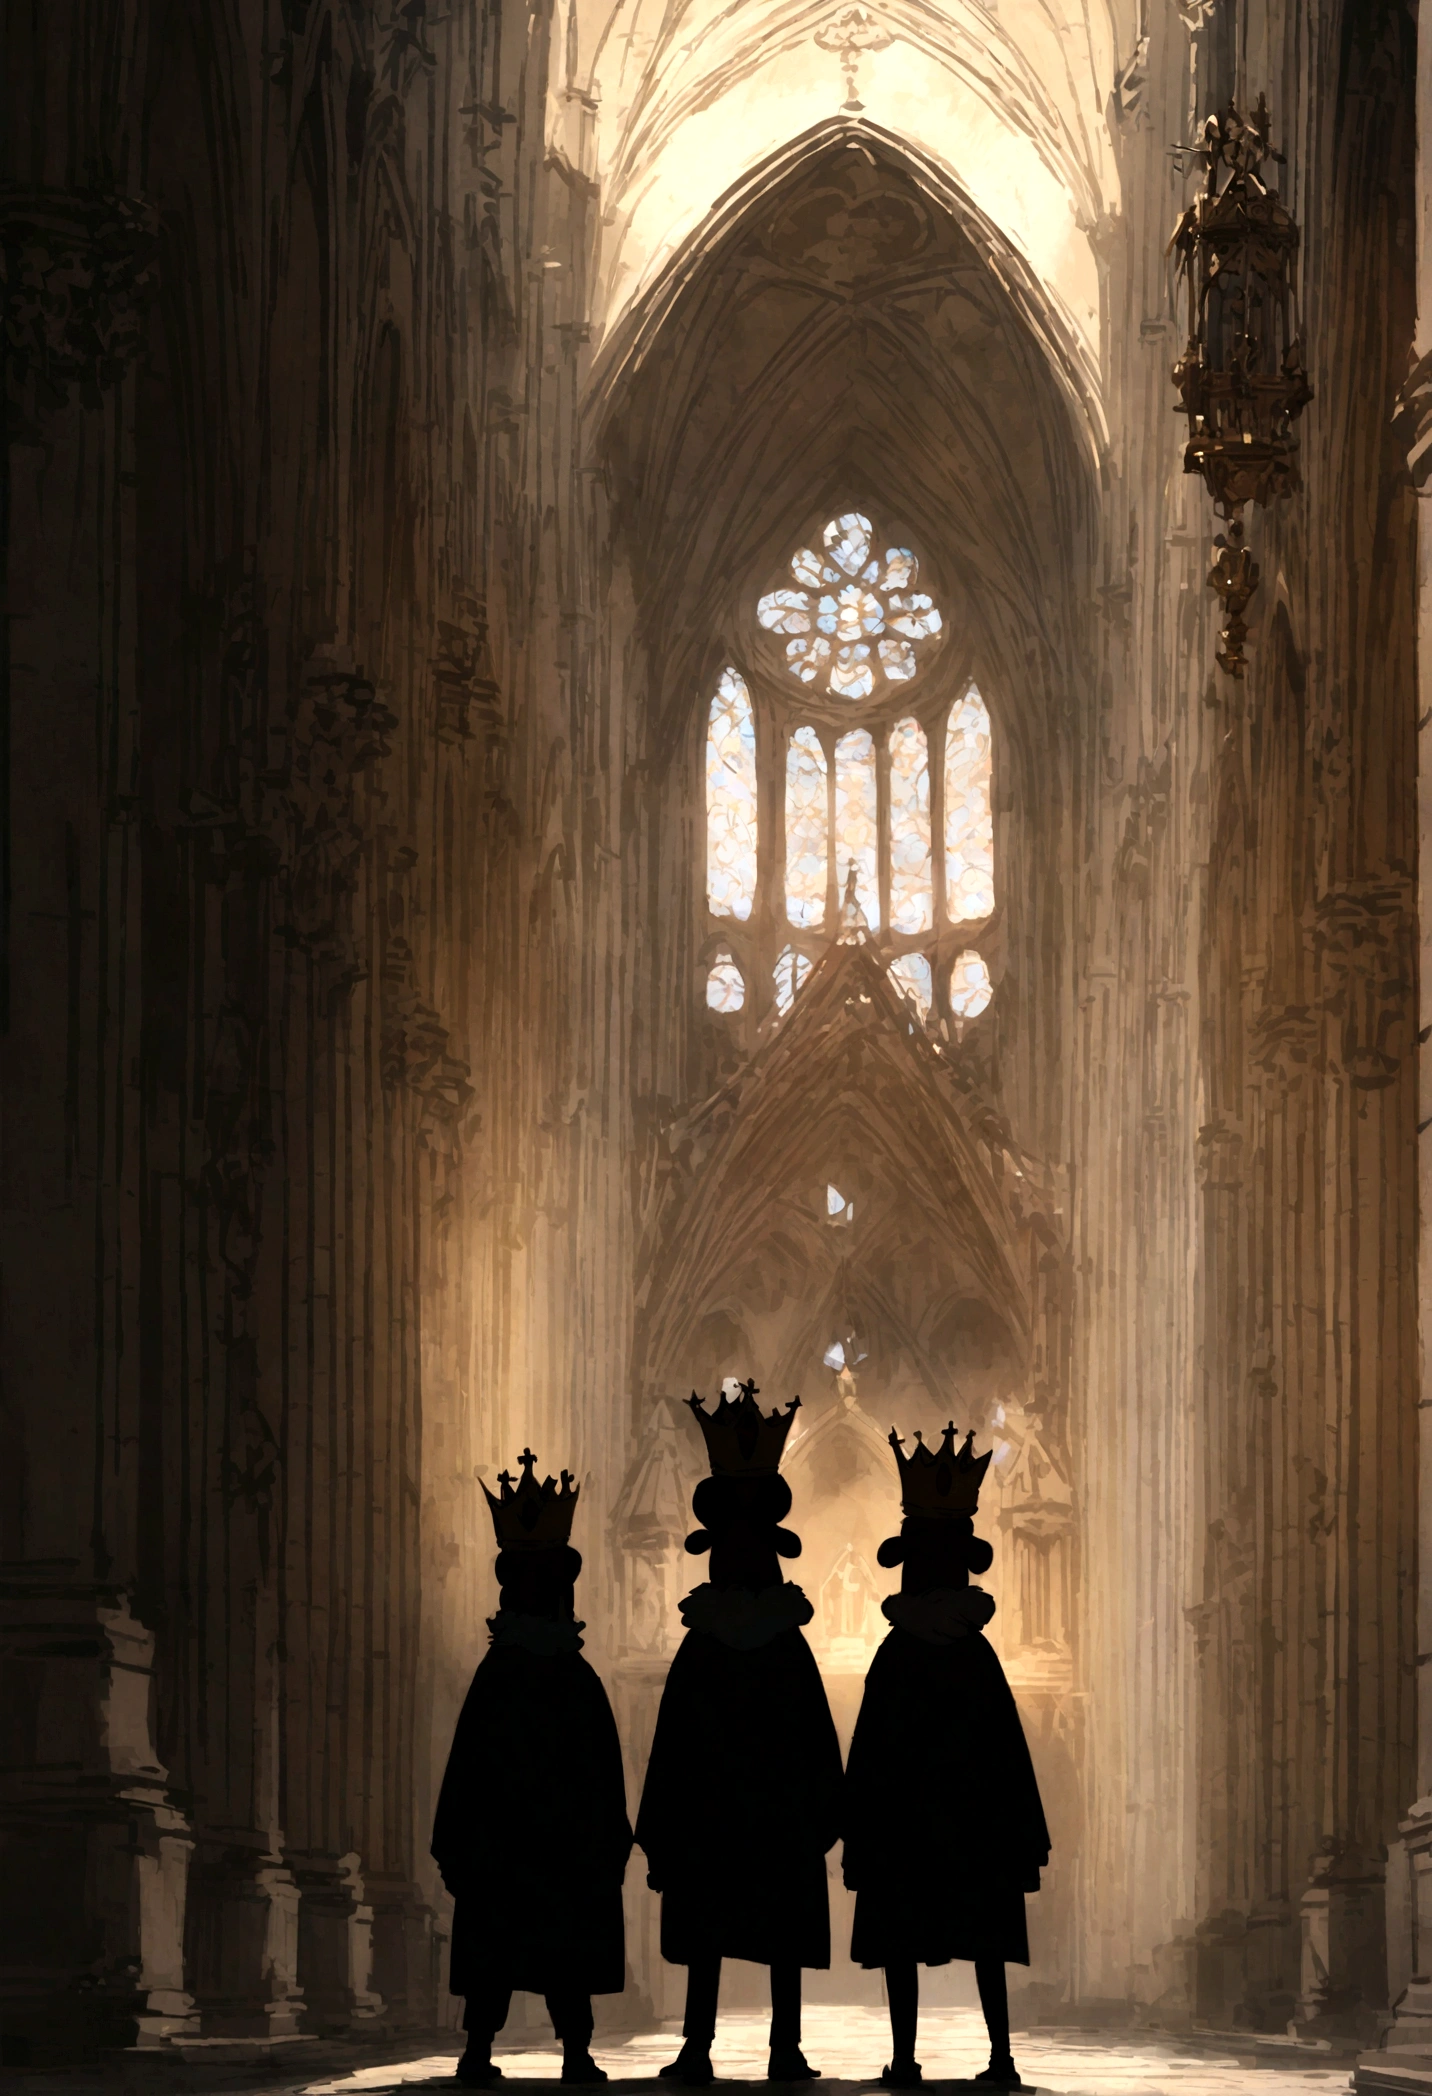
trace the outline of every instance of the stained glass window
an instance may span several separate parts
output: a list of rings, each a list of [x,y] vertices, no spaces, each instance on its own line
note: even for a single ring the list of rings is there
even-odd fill
[[[706,999],[709,1009],[727,1015],[738,1012],[743,1008],[745,1000],[745,982],[739,967],[730,953],[720,953],[712,963],[707,976]]]
[[[795,996],[810,973],[812,963],[807,956],[787,945],[780,954],[774,972],[774,985],[777,1008],[782,1016],[789,1012]]]
[[[733,667],[723,670],[709,713],[706,751],[707,885],[709,907],[715,915],[749,919],[754,902],[757,877],[757,787],[754,725],[750,695],[744,680]]]
[[[896,932],[917,933],[930,929],[933,922],[930,786],[927,743],[924,729],[912,718],[899,721],[890,734],[890,923]]]
[[[986,963],[978,951],[971,949],[959,955],[952,968],[950,984],[950,1006],[952,1014],[959,1020],[973,1019],[986,1009],[993,997],[993,988]]]
[[[973,686],[951,709],[946,732],[945,795],[946,908],[951,922],[984,919],[994,908],[990,717],[977,689]]]
[[[706,887],[710,916],[702,979],[709,1009],[727,1015],[766,1005],[760,983],[772,980],[778,1012],[787,1012],[817,956],[834,943],[871,944],[922,1023],[935,1009],[935,981],[950,985],[940,1013],[959,1027],[989,1007],[994,991],[985,962],[974,946],[995,908],[991,719],[975,685],[923,684],[943,632],[940,609],[919,587],[919,563],[912,548],[884,543],[899,536],[854,508],[829,519],[756,604],[758,621],[779,652],[749,665],[750,681],[732,664],[723,671],[708,711],[706,754]],[[758,856],[758,801],[770,811],[784,844]],[[761,708],[760,751],[785,753],[758,777],[756,714]],[[758,885],[778,862],[785,866],[774,894]],[[886,933],[914,951],[890,953]]]
[[[929,959],[923,953],[910,953],[897,958],[891,965],[889,973],[896,987],[915,1002],[922,1020],[928,1016],[933,1000],[933,978]]]
[[[784,650],[788,669],[796,678],[854,702],[870,697],[877,684],[906,682],[916,674],[919,648],[941,631],[942,619],[930,596],[915,589],[919,565],[909,548],[887,548],[882,560],[874,550],[873,525],[868,517],[854,511],[828,521],[822,534],[823,554],[802,547],[789,564],[797,588],[783,587],[761,596],[756,610],[760,624],[772,633],[788,636]]]
[[[814,728],[803,725],[792,735],[787,758],[785,823],[786,833],[786,906],[790,923],[814,928],[824,923],[827,893],[827,842],[828,834],[827,767],[825,754]]]
[[[855,867],[858,896],[868,925],[874,931],[880,927],[880,905],[877,863],[878,833],[878,805],[874,741],[868,731],[860,728],[842,737],[836,747],[836,812],[835,835],[838,877],[843,886],[851,864]]]

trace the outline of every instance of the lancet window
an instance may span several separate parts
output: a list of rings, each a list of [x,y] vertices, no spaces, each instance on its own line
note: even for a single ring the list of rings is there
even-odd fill
[[[817,955],[841,931],[842,901],[852,878],[863,931],[887,956],[891,978],[922,1023],[963,1027],[988,1007],[995,991],[980,941],[996,908],[992,724],[982,695],[969,679],[952,675],[944,620],[911,548],[888,544],[864,513],[852,510],[828,520],[816,544],[799,547],[779,584],[758,597],[736,662],[719,671],[708,701],[705,752],[707,950],[706,1003],[717,1014],[788,1012]]]

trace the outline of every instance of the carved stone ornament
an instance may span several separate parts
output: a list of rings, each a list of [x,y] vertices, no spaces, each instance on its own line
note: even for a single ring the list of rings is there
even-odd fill
[[[101,390],[117,382],[143,343],[147,310],[157,285],[157,217],[144,201],[126,196],[0,186],[0,293],[3,297],[5,351],[10,382],[42,407],[61,407],[74,385],[88,404],[96,404]]]
[[[884,50],[895,39],[877,17],[863,7],[854,6],[815,31],[814,40],[818,47],[838,55],[844,73],[847,97],[841,108],[848,113],[860,113],[864,107],[857,94],[857,74],[862,54]]]
[[[1267,103],[1262,96],[1247,116],[1232,101],[1206,121],[1199,139],[1189,150],[1205,169],[1205,185],[1178,221],[1169,246],[1179,260],[1188,306],[1188,343],[1172,375],[1189,428],[1184,471],[1202,475],[1219,515],[1231,521],[1228,537],[1223,539],[1208,582],[1224,603],[1226,622],[1218,662],[1230,676],[1241,679],[1245,670],[1243,613],[1258,584],[1258,568],[1242,543],[1241,513],[1249,500],[1263,506],[1300,488],[1292,426],[1312,396],[1291,316],[1293,267],[1299,243],[1298,227],[1260,171],[1273,154]]]
[[[1145,113],[1145,102],[1149,80],[1148,63],[1150,40],[1146,33],[1138,38],[1131,56],[1116,74],[1114,95],[1119,118],[1129,123]]]
[[[480,722],[491,733],[501,724],[501,692],[493,672],[488,643],[488,625],[485,606],[476,598],[464,598],[455,606],[453,619],[438,621],[433,670],[438,741],[456,747],[472,739]]]
[[[270,781],[266,828],[277,856],[285,932],[292,942],[333,965],[336,987],[358,978],[350,906],[369,839],[358,806],[358,781],[389,754],[388,738],[398,721],[370,681],[332,650],[321,650],[312,658],[289,712],[286,763]]]

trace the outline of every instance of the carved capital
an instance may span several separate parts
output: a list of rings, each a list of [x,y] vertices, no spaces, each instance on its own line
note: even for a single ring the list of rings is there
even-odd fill
[[[144,201],[126,196],[0,186],[0,294],[3,298],[5,355],[11,379],[44,407],[62,406],[72,385],[90,402],[118,380],[143,343],[146,313],[156,286],[157,217]]]

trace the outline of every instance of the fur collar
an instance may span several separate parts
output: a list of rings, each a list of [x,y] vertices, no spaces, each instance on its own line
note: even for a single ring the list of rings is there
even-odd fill
[[[706,1582],[694,1589],[678,1604],[686,1629],[704,1632],[736,1651],[756,1650],[787,1630],[800,1627],[811,1620],[815,1611],[800,1587],[785,1581],[761,1590],[718,1589]]]
[[[558,1657],[579,1652],[583,1642],[579,1634],[585,1627],[585,1623],[499,1609],[488,1621],[492,1649],[515,1647],[543,1657]]]
[[[996,1606],[992,1598],[977,1585],[960,1589],[936,1589],[920,1595],[908,1596],[899,1593],[889,1596],[882,1604],[882,1612],[895,1627],[931,1644],[947,1644],[983,1628],[993,1617]]]

